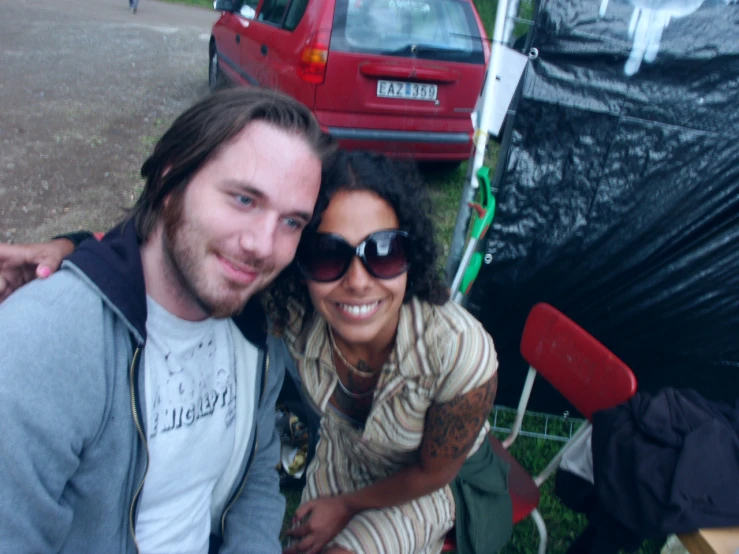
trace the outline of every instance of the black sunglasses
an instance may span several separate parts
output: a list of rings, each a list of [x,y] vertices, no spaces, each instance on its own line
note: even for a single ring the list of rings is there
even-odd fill
[[[308,280],[319,282],[329,282],[338,280],[345,274],[355,256],[359,257],[369,274],[378,279],[392,279],[406,272],[409,267],[408,257],[410,248],[410,239],[408,233],[400,230],[383,230],[372,233],[356,246],[351,245],[340,235],[324,233],[317,233],[303,239],[298,250],[296,258],[299,269]]]

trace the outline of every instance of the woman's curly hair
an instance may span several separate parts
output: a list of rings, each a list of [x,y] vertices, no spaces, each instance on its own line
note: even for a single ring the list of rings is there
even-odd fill
[[[338,151],[325,163],[322,175],[321,188],[312,220],[303,232],[303,241],[315,232],[332,197],[340,190],[370,191],[378,195],[392,206],[399,221],[399,228],[410,234],[411,244],[407,287],[404,303],[414,297],[440,306],[450,299],[439,265],[439,253],[432,216],[432,205],[425,185],[414,163],[391,160],[384,155],[359,151],[350,152]],[[274,325],[273,330],[279,333],[288,323],[288,304],[295,300],[305,307],[307,316],[313,309],[303,277],[294,260],[278,277],[265,295],[265,303]]]

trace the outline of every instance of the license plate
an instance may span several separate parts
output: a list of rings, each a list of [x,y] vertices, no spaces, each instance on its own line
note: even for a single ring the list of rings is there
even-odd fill
[[[437,99],[437,85],[433,84],[424,84],[379,80],[377,86],[377,97],[406,99],[413,100],[422,100],[433,101]]]

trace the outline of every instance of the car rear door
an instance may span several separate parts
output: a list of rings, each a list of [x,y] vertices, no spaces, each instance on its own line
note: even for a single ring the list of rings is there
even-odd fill
[[[315,109],[322,123],[327,126],[439,132],[468,130],[472,127],[470,115],[482,87],[485,64],[484,34],[469,0],[337,0],[324,83],[317,87]]]
[[[315,85],[307,82],[300,78],[297,66],[301,58],[302,53],[314,30],[316,12],[320,11],[322,0],[290,0],[284,19],[275,39],[271,45],[269,54],[270,62],[274,67],[277,80],[277,87],[282,91],[297,99],[309,107],[313,108]]]
[[[281,90],[310,107],[313,106],[315,86],[301,79],[298,74],[297,66],[312,30],[310,16],[320,9],[322,0],[291,0],[264,0],[256,20],[258,27],[250,38],[254,40],[253,51],[263,66],[263,78],[270,79],[266,85]]]
[[[240,46],[237,40],[240,40],[240,36],[241,29],[236,14],[232,12],[223,12],[221,16],[214,26],[212,32],[215,41],[216,49],[221,67],[221,71],[228,75],[231,80],[238,80],[238,66],[240,54]]]
[[[237,0],[233,5],[233,12],[224,12],[213,30],[217,50],[222,69],[235,82],[250,83],[249,76],[243,70],[241,62],[241,52],[243,37],[248,28],[250,20],[254,18],[259,0]]]
[[[281,68],[275,57],[274,45],[284,40],[281,28],[290,0],[262,0],[258,8],[255,20],[252,21],[242,43],[241,60],[245,70],[253,76],[257,85],[274,89],[278,87],[278,80],[277,73]]]

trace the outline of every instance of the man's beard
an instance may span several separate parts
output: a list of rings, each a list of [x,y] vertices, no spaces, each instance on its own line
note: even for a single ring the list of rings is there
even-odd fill
[[[241,312],[251,296],[242,288],[223,280],[217,285],[209,281],[208,276],[205,272],[205,258],[210,249],[206,231],[185,216],[183,206],[184,194],[173,194],[163,212],[163,228],[162,247],[168,274],[173,279],[181,294],[187,300],[194,301],[209,317],[220,318],[230,317]],[[252,266],[262,274],[264,270],[264,264],[255,262]]]

